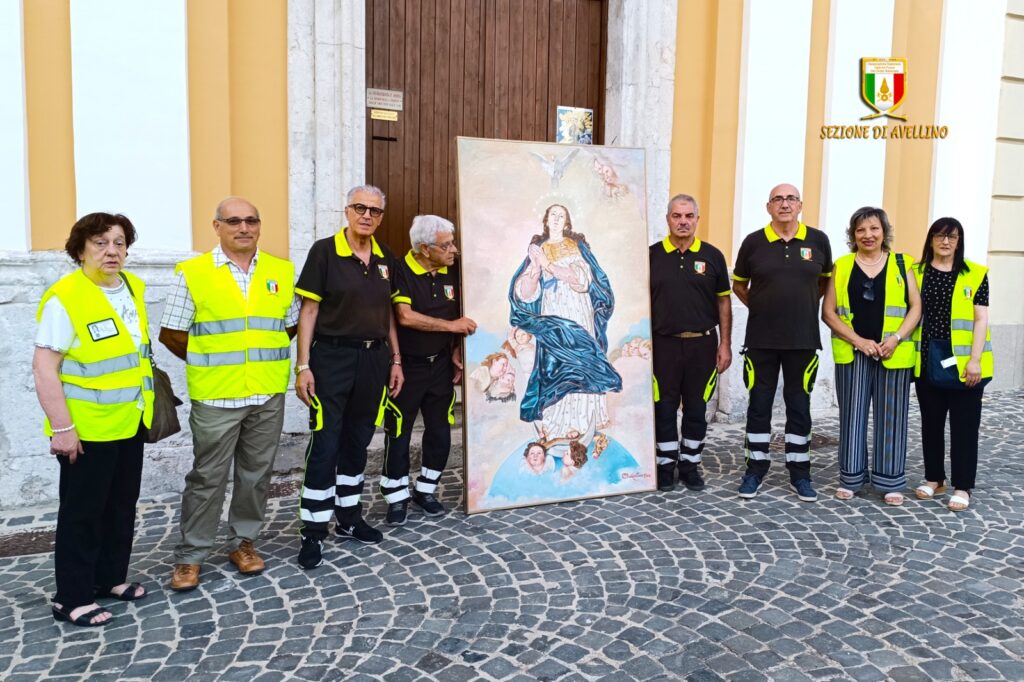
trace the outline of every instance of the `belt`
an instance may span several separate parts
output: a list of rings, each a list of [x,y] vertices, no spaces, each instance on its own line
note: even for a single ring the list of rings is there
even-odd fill
[[[714,329],[701,332],[680,332],[672,335],[672,336],[683,339],[698,338],[711,335],[713,333]]]
[[[382,347],[385,342],[385,339],[363,339],[351,337],[324,335],[318,334],[313,337],[318,342],[329,345],[363,349],[370,350]]]
[[[429,356],[412,356],[402,353],[402,361],[405,363],[412,364],[431,365],[447,354],[444,352],[440,352]]]

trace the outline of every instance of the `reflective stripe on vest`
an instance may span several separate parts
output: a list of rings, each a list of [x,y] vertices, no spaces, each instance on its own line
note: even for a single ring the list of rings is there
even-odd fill
[[[104,405],[111,405],[121,403],[137,403],[142,395],[142,388],[102,389],[89,389],[71,384],[63,384],[63,391],[66,398]]]
[[[890,252],[885,270],[885,298],[883,312],[882,341],[896,335],[908,312],[906,301],[906,287],[908,286],[900,272],[895,253]],[[836,313],[844,324],[852,329],[853,314],[850,306],[848,286],[855,260],[855,254],[848,254],[835,260],[835,274],[833,278],[836,294]],[[908,338],[898,343],[891,357],[882,360],[883,366],[892,369],[913,367],[915,363],[915,349],[912,338]],[[831,340],[835,364],[848,364],[854,360],[854,346],[833,332]],[[912,260],[908,256],[903,255],[905,266],[909,270]]]
[[[115,372],[131,369],[139,366],[141,352],[137,352],[95,362],[85,363],[65,358],[61,364],[60,373],[67,376],[86,377],[97,377]]]

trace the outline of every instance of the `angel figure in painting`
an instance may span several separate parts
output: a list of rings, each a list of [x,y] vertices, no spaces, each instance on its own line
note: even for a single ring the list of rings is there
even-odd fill
[[[597,432],[609,422],[605,393],[622,390],[622,378],[607,359],[607,325],[614,308],[614,297],[607,275],[598,263],[583,234],[573,232],[570,213],[565,206],[556,204],[548,207],[544,215],[542,233],[533,236],[525,259],[514,275],[510,286],[511,324],[534,336],[535,360],[520,406],[520,419],[535,424],[544,443],[564,445],[563,450],[574,440],[588,447]]]

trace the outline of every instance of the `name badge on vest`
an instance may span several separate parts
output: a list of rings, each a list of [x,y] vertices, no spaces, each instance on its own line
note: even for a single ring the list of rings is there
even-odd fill
[[[276,295],[279,290],[279,286],[277,280],[266,280],[266,285],[268,293],[272,295]]]
[[[801,258],[806,261],[810,261],[813,255],[811,248],[800,248],[800,254]]]
[[[694,266],[694,270],[697,274],[704,275],[706,272],[706,261],[694,261],[693,268]]]
[[[378,270],[380,274],[383,279],[389,279],[389,270],[387,265],[382,264],[378,264]]]
[[[113,337],[119,334],[116,324],[112,317],[107,319],[87,324],[87,328],[91,337],[94,342]]]
[[[454,300],[454,285],[444,285],[444,293],[445,297],[449,300]]]

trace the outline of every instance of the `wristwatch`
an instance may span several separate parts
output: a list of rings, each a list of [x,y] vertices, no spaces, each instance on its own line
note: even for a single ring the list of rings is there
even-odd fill
[[[302,371],[308,370],[311,368],[307,363],[302,365],[296,365],[294,368],[294,372],[297,377]]]

